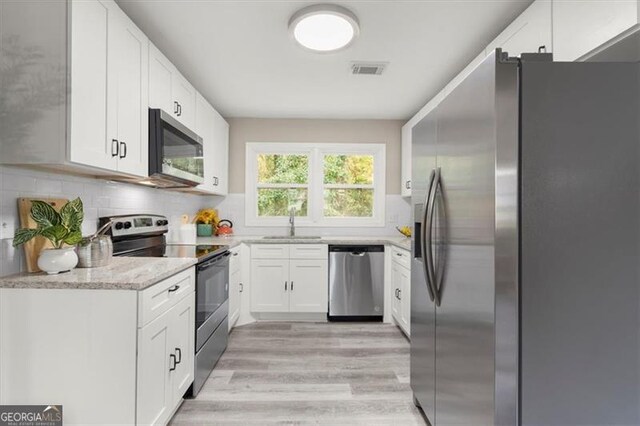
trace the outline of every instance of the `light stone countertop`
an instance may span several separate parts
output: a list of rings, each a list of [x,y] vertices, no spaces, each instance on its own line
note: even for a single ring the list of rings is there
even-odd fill
[[[340,245],[377,244],[381,245],[386,244],[392,245],[407,250],[411,250],[411,239],[404,237],[388,236],[378,236],[366,237],[354,236],[350,237],[328,236],[323,236],[318,239],[292,238],[280,238],[274,239],[261,236],[253,236],[236,235],[228,237],[198,237],[197,244],[216,244],[227,245],[231,248],[235,247],[242,243],[251,244],[331,244]]]
[[[22,273],[4,277],[0,277],[0,288],[45,289],[92,289],[115,290],[141,290],[151,286],[196,264],[198,259],[192,258],[160,258],[138,257],[113,257],[109,265],[97,268],[76,268],[69,272],[55,275],[48,275],[44,273]]]

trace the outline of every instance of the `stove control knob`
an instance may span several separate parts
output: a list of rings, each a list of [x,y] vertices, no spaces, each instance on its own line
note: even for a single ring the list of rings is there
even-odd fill
[[[121,222],[116,222],[114,226],[116,230],[121,230],[123,227],[123,223]]]
[[[162,220],[157,220],[156,222],[156,226],[162,226],[164,225],[164,221]]]
[[[128,222],[124,222],[124,229],[130,229],[132,225],[131,222],[127,221]]]
[[[163,225],[166,226],[167,226],[169,222],[167,221],[169,220],[163,220]]]

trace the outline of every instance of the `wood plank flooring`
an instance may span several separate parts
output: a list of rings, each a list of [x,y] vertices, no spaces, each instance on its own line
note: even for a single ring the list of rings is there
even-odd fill
[[[230,336],[228,348],[196,399],[185,401],[172,420],[172,425],[354,425],[426,425],[418,409],[414,407],[409,382],[409,343],[396,326],[377,323],[297,323],[265,322],[234,328]]]

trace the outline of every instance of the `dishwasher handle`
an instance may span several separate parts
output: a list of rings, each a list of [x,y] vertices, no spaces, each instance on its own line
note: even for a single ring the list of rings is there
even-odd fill
[[[358,252],[354,252],[348,253],[352,256],[361,257],[365,256],[365,252],[361,252],[362,251]]]

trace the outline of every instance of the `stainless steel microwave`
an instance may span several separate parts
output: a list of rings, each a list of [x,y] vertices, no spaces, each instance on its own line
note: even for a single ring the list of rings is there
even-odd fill
[[[171,188],[183,188],[196,186],[204,182],[203,142],[202,138],[161,109],[149,109],[149,179],[156,187]]]

